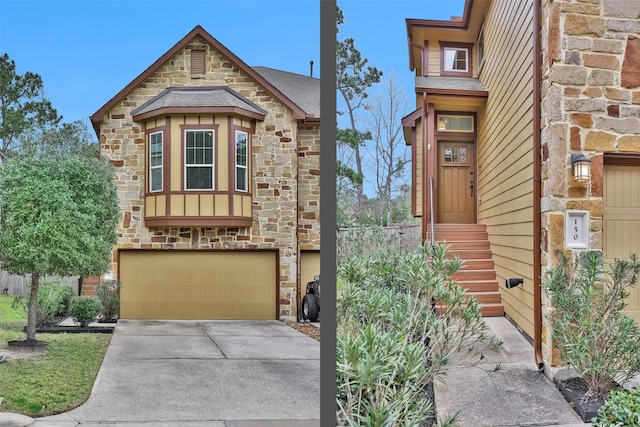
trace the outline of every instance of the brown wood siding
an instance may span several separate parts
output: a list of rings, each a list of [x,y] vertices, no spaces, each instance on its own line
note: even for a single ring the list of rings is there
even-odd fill
[[[487,106],[478,116],[478,168],[479,191],[478,222],[486,225],[506,313],[520,325],[529,336],[533,336],[533,279],[534,275],[533,260],[534,245],[533,238],[533,69],[533,3],[527,0],[494,0],[485,21],[485,56],[481,80],[489,92]],[[524,285],[508,290],[504,286],[504,280],[512,277],[524,278]]]

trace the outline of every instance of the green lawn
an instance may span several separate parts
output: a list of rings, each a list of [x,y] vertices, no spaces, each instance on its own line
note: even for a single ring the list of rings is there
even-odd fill
[[[14,412],[36,417],[65,412],[82,404],[89,396],[96,376],[111,338],[110,334],[42,334],[35,336],[38,340],[49,342],[46,354],[24,358],[8,358],[4,363],[0,363],[0,396],[4,399],[0,405],[0,412]],[[7,341],[27,339],[22,327],[27,323],[23,309],[11,310],[11,297],[1,296],[0,301],[0,356],[7,347]]]
[[[0,327],[12,325],[17,326],[17,324],[26,325],[27,321],[27,316],[25,310],[21,307],[14,309],[12,307],[13,296],[8,296],[2,295],[0,298]]]

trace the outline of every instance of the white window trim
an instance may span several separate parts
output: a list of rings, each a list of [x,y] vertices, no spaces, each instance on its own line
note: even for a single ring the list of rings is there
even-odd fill
[[[448,72],[457,73],[455,72],[464,73],[468,73],[469,69],[470,53],[468,48],[464,47],[444,47],[445,58],[444,59],[444,71]],[[454,69],[450,67],[446,60],[446,51],[458,51],[463,49],[466,53],[465,68],[464,70],[458,69]]]
[[[184,142],[184,153],[183,151],[184,159],[183,169],[184,171],[184,191],[215,191],[215,156],[216,152],[215,135],[215,129],[184,129],[184,136],[183,134]],[[212,132],[212,164],[191,164],[187,165],[187,132]],[[211,167],[212,173],[211,188],[207,188],[191,189],[187,188],[187,171],[189,167]]]
[[[164,188],[163,170],[164,156],[164,148],[163,144],[164,142],[164,138],[163,131],[157,131],[149,134],[149,192],[151,193],[162,192]],[[151,157],[152,153],[151,146],[152,135],[161,134],[161,160],[159,166],[152,166]],[[161,169],[160,178],[160,189],[155,190],[153,189],[152,172],[155,169]]]
[[[234,142],[235,150],[235,190],[242,192],[248,192],[249,188],[248,164],[249,162],[249,136],[248,132],[236,130],[234,135],[235,139],[235,144]],[[237,161],[238,143],[238,134],[245,134],[246,165],[239,165]],[[244,169],[245,178],[245,182],[246,188],[242,189],[238,188],[237,169]]]

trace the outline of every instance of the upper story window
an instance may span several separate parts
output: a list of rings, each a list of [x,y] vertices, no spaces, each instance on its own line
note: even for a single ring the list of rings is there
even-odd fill
[[[447,76],[472,77],[472,50],[473,44],[469,43],[440,42],[441,50],[441,76]]]
[[[159,132],[151,133],[149,139],[149,157],[150,179],[150,186],[149,191],[152,192],[163,191],[163,131]]]
[[[445,71],[468,71],[468,49],[464,48],[444,48],[445,58],[445,62],[444,67]]]
[[[213,190],[214,186],[214,129],[209,130],[185,130],[185,190]]]
[[[235,135],[236,168],[236,191],[248,191],[248,157],[247,148],[248,136],[247,132],[239,131],[235,130]]]

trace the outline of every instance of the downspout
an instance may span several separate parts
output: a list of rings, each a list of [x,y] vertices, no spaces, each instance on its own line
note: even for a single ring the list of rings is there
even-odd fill
[[[534,354],[535,362],[539,370],[544,370],[544,361],[542,355],[542,312],[541,289],[541,175],[541,121],[540,117],[541,101],[540,87],[541,81],[540,14],[540,0],[534,0],[533,5],[534,10],[533,23],[534,30],[533,45],[533,151],[534,156],[533,163],[533,173],[534,177],[533,196],[534,201],[533,206],[533,244],[534,248],[533,259],[533,286],[534,336]]]
[[[421,124],[422,132],[421,130],[422,158],[422,166],[423,170],[422,179],[422,208],[421,227],[422,231],[421,236],[423,246],[426,242],[428,210],[427,209],[432,200],[428,200],[427,183],[427,176],[430,171],[429,167],[427,163],[428,159],[427,150],[428,145],[427,126],[427,122],[428,118],[426,93],[422,91],[422,105]]]

